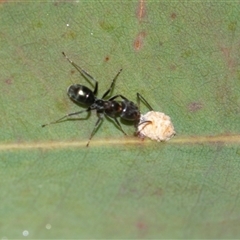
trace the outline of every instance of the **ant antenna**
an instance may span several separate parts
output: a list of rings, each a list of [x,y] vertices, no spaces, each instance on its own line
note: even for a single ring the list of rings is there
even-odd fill
[[[52,122],[50,122],[46,124],[40,125],[43,127],[53,124],[59,123],[63,121],[64,119],[68,119],[68,117],[75,115],[81,114],[81,113],[90,111],[91,110],[89,107],[88,109],[80,111],[67,114],[59,119]]]
[[[94,79],[91,75],[78,65],[73,62],[63,51],[62,53],[63,55],[69,62],[71,64],[75,67],[76,70],[77,68],[77,71],[84,75],[85,75],[92,80],[96,82],[97,82],[96,79]]]

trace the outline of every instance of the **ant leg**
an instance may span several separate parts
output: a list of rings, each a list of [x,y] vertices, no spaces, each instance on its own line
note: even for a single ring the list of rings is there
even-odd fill
[[[45,124],[42,125],[42,127],[44,127],[51,124],[54,124],[62,122],[65,118],[66,119],[71,116],[80,114],[84,112],[87,112],[93,109],[88,108],[88,109],[76,112],[70,113],[66,115],[55,121]]]
[[[98,90],[98,81],[82,68],[76,64],[70,59],[68,57],[64,52],[62,52],[63,56],[75,67],[77,71],[81,73],[83,76],[87,76],[90,79],[95,82],[95,83],[94,92],[93,90],[94,95],[96,95]]]
[[[136,126],[138,130],[137,131],[135,134],[138,136],[142,137],[141,132],[147,125],[152,123],[152,121],[147,120],[143,121],[142,122],[140,117],[140,122],[138,122],[137,126]],[[137,93],[137,102],[139,110],[140,108],[140,99],[152,112],[153,110],[153,108],[151,106],[146,100],[140,93]],[[140,125],[144,124],[145,124],[145,127],[144,125],[140,131],[139,127]]]
[[[121,97],[123,100],[130,101],[128,99],[120,94],[116,95],[112,97],[109,99],[107,100],[110,101],[111,101],[117,98],[117,97]]]
[[[137,101],[139,109],[140,109],[140,99],[152,112],[153,110],[153,109],[143,96],[141,94],[137,93]]]
[[[122,127],[119,122],[115,117],[114,119],[115,121],[121,131],[126,135],[127,135],[125,132],[122,128]]]
[[[103,119],[102,115],[103,114],[99,115],[97,122],[95,124],[94,129],[93,129],[88,141],[86,147],[88,147],[91,140],[95,133],[97,129],[101,123]]]
[[[140,100],[151,110],[153,111],[153,108],[151,106],[141,94],[137,93],[137,100],[139,110],[140,108]],[[118,97],[120,97],[124,100],[129,101],[127,98],[120,94],[116,95],[112,97],[109,99],[107,100],[110,101],[111,101],[117,98]]]
[[[102,99],[106,97],[112,89],[119,74],[121,73],[122,69],[120,69],[118,73],[116,75],[112,81],[112,82],[108,90],[103,94]]]
[[[135,133],[135,135],[139,136],[142,130],[149,124],[153,123],[151,122],[153,121],[145,120],[147,121],[143,121],[139,123],[138,122],[137,129],[140,125],[145,124],[147,125],[144,126],[143,126],[141,130],[137,130]]]

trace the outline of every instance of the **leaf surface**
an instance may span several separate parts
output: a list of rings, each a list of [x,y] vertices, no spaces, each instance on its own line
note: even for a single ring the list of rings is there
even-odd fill
[[[0,180],[0,231],[2,239],[19,238],[98,238],[236,238],[240,235],[239,166],[239,131],[240,127],[239,94],[240,85],[239,56],[239,4],[231,2],[201,2],[182,1],[178,2],[134,1],[122,2],[98,1],[58,2],[49,3],[1,3],[0,14],[1,23],[0,82],[2,93],[0,97],[1,118],[0,123]],[[112,94],[122,94],[136,103],[136,93],[140,92],[155,110],[164,112],[171,117],[177,133],[175,138],[166,143],[160,143],[147,140],[142,141],[133,136],[134,129],[132,125],[122,123],[123,128],[129,134],[126,138],[111,120],[105,119],[92,140],[89,148],[84,147],[97,119],[94,113],[89,116],[82,114],[80,121],[70,121],[41,128],[42,124],[55,120],[70,112],[79,111],[79,106],[73,104],[66,95],[66,89],[70,84],[77,83],[93,88],[66,60],[62,55],[62,51],[99,81],[99,97],[105,92],[119,69],[124,68],[117,80]],[[142,103],[141,112],[149,111]]]

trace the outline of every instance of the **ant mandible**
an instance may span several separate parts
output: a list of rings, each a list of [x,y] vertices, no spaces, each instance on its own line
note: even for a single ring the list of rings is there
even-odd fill
[[[139,109],[140,99],[151,109],[151,107],[143,97],[137,92],[138,105],[129,100],[121,94],[116,95],[106,100],[105,99],[107,95],[111,92],[117,78],[123,69],[120,69],[112,81],[110,86],[100,99],[96,97],[98,90],[98,81],[94,78],[87,72],[67,57],[63,51],[62,53],[63,55],[76,69],[79,72],[84,76],[95,82],[95,86],[93,91],[87,87],[83,85],[77,84],[70,85],[67,90],[67,94],[72,101],[77,104],[84,105],[88,108],[87,109],[71,113],[68,114],[55,121],[42,125],[42,127],[52,124],[58,123],[72,116],[80,114],[84,112],[89,112],[96,109],[98,119],[92,131],[86,146],[88,147],[91,140],[96,131],[103,119],[104,115],[113,119],[121,131],[126,135],[127,135],[122,128],[122,127],[117,119],[119,117],[125,120],[134,122],[136,128],[140,120],[141,115]],[[114,100],[118,97],[122,99],[121,101]]]

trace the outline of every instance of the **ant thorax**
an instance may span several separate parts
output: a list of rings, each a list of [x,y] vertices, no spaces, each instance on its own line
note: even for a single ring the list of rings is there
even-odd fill
[[[122,102],[114,101],[115,100],[111,101],[104,101],[104,111],[106,114],[107,115],[113,118],[117,117],[118,116],[119,116],[122,111],[123,107],[122,109]]]

